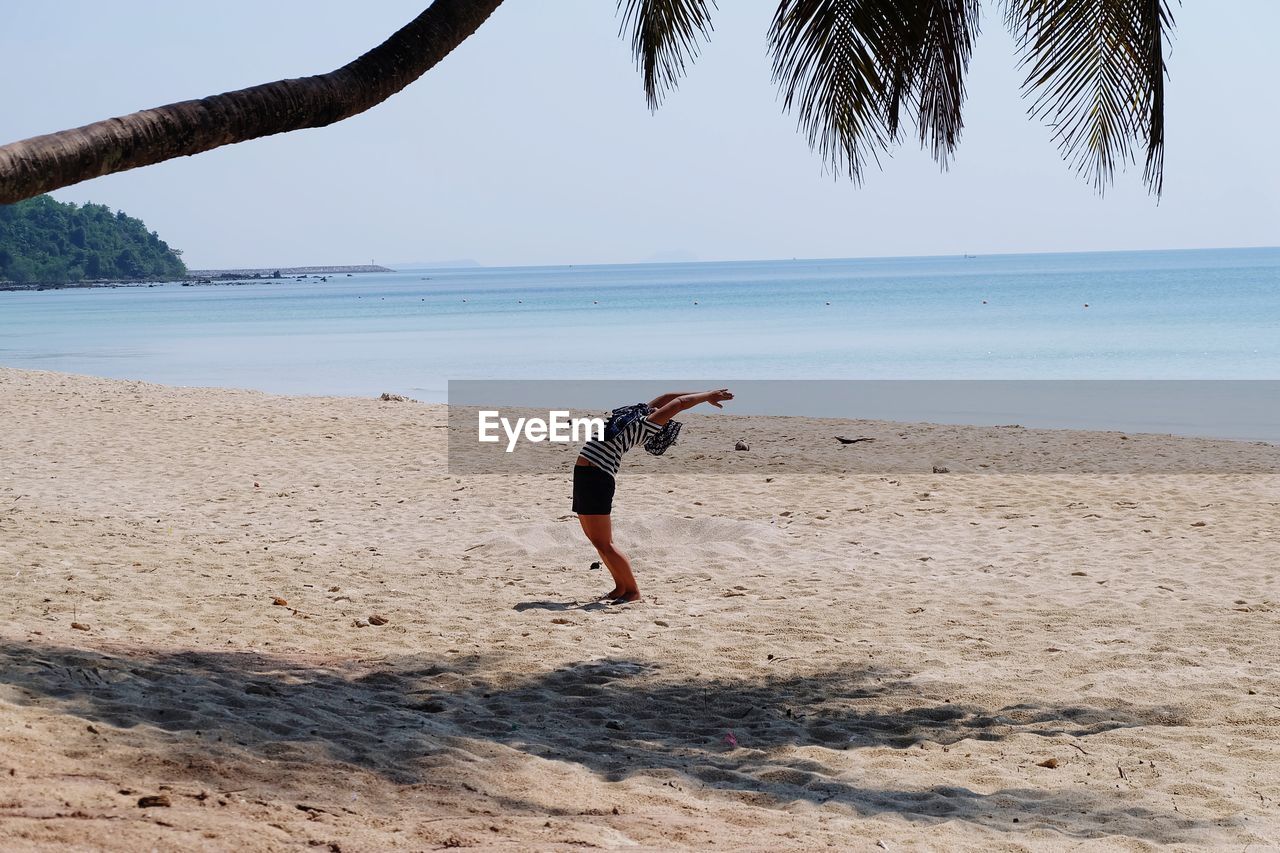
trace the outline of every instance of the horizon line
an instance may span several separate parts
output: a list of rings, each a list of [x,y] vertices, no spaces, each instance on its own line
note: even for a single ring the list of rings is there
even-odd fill
[[[878,255],[810,257],[733,258],[674,260],[667,261],[655,260],[595,262],[527,263],[488,264],[470,259],[442,262],[435,264],[412,265],[393,263],[381,264],[399,271],[474,269],[532,269],[578,267],[659,266],[706,264],[762,263],[899,260],[963,258],[1022,257],[1061,255],[1145,254],[1173,252],[1192,252],[1280,250],[1279,245],[1213,246],[1165,248],[1080,250],[1016,252],[941,253],[913,255]]]

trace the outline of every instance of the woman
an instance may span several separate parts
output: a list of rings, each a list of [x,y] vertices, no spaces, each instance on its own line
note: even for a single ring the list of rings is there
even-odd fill
[[[671,419],[679,413],[705,402],[719,408],[734,397],[726,388],[712,391],[663,394],[650,402],[615,409],[607,421],[603,440],[593,440],[584,445],[574,467],[572,509],[578,516],[583,530],[613,577],[615,588],[604,597],[617,604],[639,601],[640,593],[628,559],[613,543],[610,517],[616,477],[623,454],[642,441],[650,453],[659,455],[674,442],[681,425]]]

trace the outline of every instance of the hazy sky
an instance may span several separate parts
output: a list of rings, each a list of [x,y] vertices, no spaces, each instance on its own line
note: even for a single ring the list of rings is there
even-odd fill
[[[737,259],[1280,245],[1280,174],[1273,148],[1280,131],[1275,92],[1280,66],[1270,43],[1280,26],[1278,0],[1189,1],[1179,8],[1167,104],[1168,138],[1165,196],[1157,207],[1133,167],[1101,201],[1060,159],[1046,128],[1027,119],[1011,45],[995,2],[988,3],[971,73],[966,128],[956,160],[946,174],[910,142],[860,187],[829,177],[780,107],[763,42],[774,3],[764,0],[721,0],[712,41],[659,113],[650,115],[611,0],[508,0],[478,32],[418,83],[369,112],[332,127],[278,136],[97,180],[55,193],[62,200],[101,202],[143,218],[198,268],[473,259],[486,264],[608,263],[666,258]],[[174,3],[169,0],[5,0],[0,39],[0,141],[10,141],[144,108],[262,82],[331,70],[372,47],[423,9],[427,0],[221,0],[217,3]]]

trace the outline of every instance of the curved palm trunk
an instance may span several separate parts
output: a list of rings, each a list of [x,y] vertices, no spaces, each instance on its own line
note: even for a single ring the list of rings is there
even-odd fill
[[[299,129],[325,126],[361,113],[392,96],[423,75],[476,30],[503,0],[436,0],[422,14],[377,47],[347,65],[327,74],[279,81],[196,100],[181,102],[0,146],[0,204],[11,203],[89,179],[256,138]]]

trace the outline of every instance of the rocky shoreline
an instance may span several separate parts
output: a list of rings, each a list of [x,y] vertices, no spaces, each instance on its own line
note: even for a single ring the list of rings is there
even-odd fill
[[[325,281],[331,276],[394,272],[391,268],[375,265],[356,265],[352,266],[326,266],[256,269],[193,270],[185,277],[91,280],[84,280],[76,282],[39,282],[21,283],[0,281],[0,292],[133,287],[152,287],[165,284],[179,284],[183,286],[208,285],[236,285],[288,280],[300,281],[309,278]]]
[[[347,265],[343,266],[322,266],[215,269],[189,271],[190,276],[205,278],[262,278],[287,277],[371,273],[388,273],[396,271],[380,265]]]

